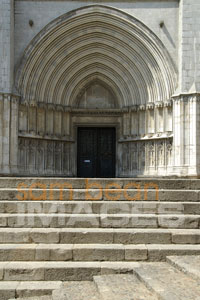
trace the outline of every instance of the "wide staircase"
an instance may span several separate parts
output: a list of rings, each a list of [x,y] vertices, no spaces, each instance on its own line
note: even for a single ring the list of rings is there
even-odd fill
[[[86,281],[89,286],[94,276],[103,275],[108,276],[112,274],[133,274],[137,264],[144,264],[143,277],[146,269],[153,270],[153,265],[159,264],[164,267],[167,256],[200,255],[200,180],[178,179],[78,179],[48,178],[0,178],[0,299],[4,299],[42,295],[51,295],[53,290],[60,289],[63,281]]]

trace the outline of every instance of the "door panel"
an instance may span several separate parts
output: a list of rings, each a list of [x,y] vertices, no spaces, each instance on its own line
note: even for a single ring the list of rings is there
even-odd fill
[[[78,132],[78,176],[81,177],[95,177],[96,169],[96,160],[95,155],[97,147],[97,143],[96,134],[95,130],[93,130],[86,128],[81,128]]]
[[[98,178],[99,177],[103,178],[104,177],[115,177],[115,128],[78,128],[78,149],[77,153],[78,157],[77,156],[78,166],[78,177],[94,177]]]
[[[115,156],[114,149],[113,149],[115,145],[115,136],[113,133],[113,129],[108,128],[101,128],[99,129],[98,140],[98,173],[99,177],[112,177],[114,176]]]

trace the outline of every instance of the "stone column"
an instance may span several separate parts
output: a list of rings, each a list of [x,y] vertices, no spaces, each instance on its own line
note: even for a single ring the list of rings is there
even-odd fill
[[[146,107],[147,107],[146,115],[147,119],[146,124],[146,133],[150,135],[154,134],[155,132],[155,118],[154,103],[147,103]]]
[[[123,135],[126,136],[130,136],[131,132],[131,114],[129,110],[125,108],[124,110],[123,117]]]
[[[17,96],[12,95],[12,97],[10,105],[10,151],[9,155],[10,161],[9,160],[10,168],[10,173],[15,174],[18,172],[18,117],[19,97]]]

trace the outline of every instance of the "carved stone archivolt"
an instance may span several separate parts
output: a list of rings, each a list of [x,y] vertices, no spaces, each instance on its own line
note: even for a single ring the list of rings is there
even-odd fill
[[[74,106],[74,102],[79,96],[83,97],[85,87],[95,80],[99,80],[111,89],[120,101],[120,107],[147,104],[170,99],[176,88],[177,82],[176,70],[169,55],[163,45],[154,33],[147,28],[143,23],[133,17],[119,10],[101,5],[91,5],[66,14],[58,18],[45,27],[45,29],[39,33],[26,49],[19,69],[17,73],[16,84],[16,88],[23,99],[45,103],[53,103],[57,105],[70,106]],[[45,67],[48,66],[48,73]],[[84,31],[80,29],[84,27]]]

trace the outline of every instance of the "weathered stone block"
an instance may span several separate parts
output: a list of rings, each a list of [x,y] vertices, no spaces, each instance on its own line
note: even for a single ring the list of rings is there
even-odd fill
[[[93,276],[96,275],[100,274],[100,270],[101,266],[98,262],[93,263],[85,262],[84,263],[80,262],[69,262],[68,261],[67,266],[64,266],[62,262],[57,262],[56,265],[52,263],[53,264],[49,263],[46,265],[45,272],[45,280],[59,280],[63,281],[80,280],[92,280]]]
[[[73,260],[78,261],[123,261],[124,259],[124,249],[123,245],[118,245],[112,244],[114,245],[97,245],[99,244],[94,245],[94,244],[91,245],[87,244],[89,245],[74,245],[73,252]]]
[[[35,257],[35,249],[33,248],[37,247],[33,245],[29,245],[25,244],[23,248],[23,245],[13,245],[15,244],[8,245],[4,244],[6,245],[0,245],[0,260],[3,261],[34,261]]]
[[[181,216],[175,215],[176,216],[171,215],[165,216],[158,216],[158,221],[159,227],[166,228],[177,228],[190,229],[199,228],[199,221],[200,217],[196,216],[192,216],[186,215]]]
[[[120,214],[116,215],[102,215],[101,218],[101,226],[103,227],[124,228],[156,228],[157,226],[157,217],[154,215],[133,215],[123,214]]]
[[[10,281],[33,281],[38,280],[36,281],[43,280],[44,280],[44,264],[40,262],[36,268],[35,263],[33,263],[29,262],[28,264],[23,262],[17,263],[18,262],[13,262],[8,264],[7,264],[5,268],[4,269],[4,280]]]
[[[111,229],[105,229],[107,230],[97,228],[93,229],[89,228],[87,229],[83,229],[69,228],[67,229],[63,229],[60,233],[60,243],[80,244],[91,244],[89,243],[95,244],[100,243],[105,244],[109,244],[113,243],[113,230]]]
[[[130,261],[143,261],[147,260],[147,249],[145,245],[126,245],[125,248],[125,260]]]

